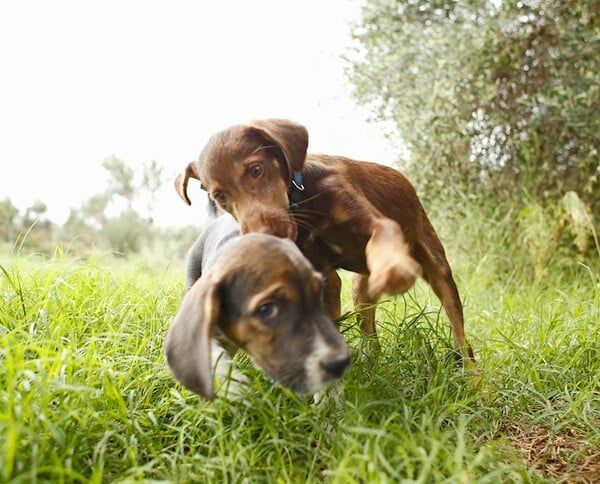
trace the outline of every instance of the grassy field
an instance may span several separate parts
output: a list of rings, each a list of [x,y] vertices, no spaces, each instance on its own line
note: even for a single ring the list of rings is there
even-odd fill
[[[383,350],[376,354],[366,352],[351,313],[342,324],[353,358],[352,368],[337,389],[317,405],[270,383],[241,356],[238,363],[253,381],[252,391],[244,401],[205,401],[181,388],[171,377],[162,354],[165,333],[182,297],[182,266],[164,267],[136,263],[116,264],[99,257],[82,261],[57,255],[52,258],[6,256],[0,259],[0,476],[2,482],[394,482],[591,482],[600,480],[600,282],[597,274],[575,261],[561,261],[561,270],[538,274],[514,261],[514,270],[499,270],[498,255],[482,246],[480,250],[464,250],[457,244],[449,249],[466,308],[467,333],[479,361],[480,384],[474,387],[472,375],[458,370],[453,363],[449,330],[437,301],[422,282],[407,295],[382,302],[377,318]],[[345,310],[352,310],[345,293]]]

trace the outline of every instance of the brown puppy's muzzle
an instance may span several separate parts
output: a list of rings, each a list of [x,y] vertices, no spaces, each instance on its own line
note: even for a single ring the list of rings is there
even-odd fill
[[[253,233],[262,233],[276,236],[277,237],[290,239],[295,241],[297,234],[297,225],[292,215],[287,211],[282,213],[278,212],[263,212],[257,210],[253,213],[240,216],[239,221],[242,234]]]

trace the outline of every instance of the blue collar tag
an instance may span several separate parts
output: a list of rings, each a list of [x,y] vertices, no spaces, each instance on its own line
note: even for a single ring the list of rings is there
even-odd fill
[[[293,210],[297,210],[299,207],[300,198],[299,200],[299,192],[303,192],[305,189],[301,172],[295,171],[292,174],[290,201],[290,208]]]

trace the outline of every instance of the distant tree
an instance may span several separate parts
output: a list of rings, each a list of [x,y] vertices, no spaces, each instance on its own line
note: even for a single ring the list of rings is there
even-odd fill
[[[163,168],[159,163],[154,160],[143,164],[141,171],[137,171],[122,160],[114,156],[105,159],[102,166],[108,171],[109,175],[108,186],[106,194],[109,198],[113,195],[117,195],[123,198],[127,203],[128,210],[134,210],[134,206],[135,202],[144,201],[147,209],[149,212],[153,209],[158,191],[164,182]],[[109,199],[106,204],[110,203]]]
[[[405,163],[421,190],[430,197],[458,193],[474,196],[484,194],[491,200],[517,200],[526,192],[540,200],[559,199],[569,191],[576,192],[596,216],[600,215],[600,91],[599,87],[600,57],[600,3],[596,0],[368,0],[362,11],[362,18],[353,30],[357,46],[350,56],[349,76],[354,85],[357,101],[371,107],[377,118],[393,121],[411,153]]]
[[[102,235],[108,243],[109,247],[121,255],[128,255],[140,251],[143,240],[148,238],[150,234],[150,224],[148,220],[143,218],[136,212],[132,210],[126,210],[115,217],[107,219],[101,230]]]
[[[114,156],[111,156],[104,159],[102,166],[110,173],[108,193],[115,194],[126,200],[128,205],[129,210],[133,210],[133,203],[136,193],[136,189],[134,179],[135,171],[122,160]]]
[[[102,166],[107,170],[109,177],[107,190],[88,199],[82,206],[82,212],[86,221],[99,228],[99,234],[108,247],[122,254],[128,254],[139,251],[143,242],[152,236],[152,219],[144,216],[143,204],[146,211],[150,214],[156,200],[156,194],[163,182],[163,169],[158,162],[153,160],[143,164],[141,170],[136,170],[121,159],[112,156],[105,159]],[[126,208],[115,215],[108,215],[110,208],[119,208],[115,202],[114,195],[122,198],[126,203]]]
[[[89,224],[82,214],[83,210],[78,210],[71,208],[67,219],[60,229],[59,234],[59,239],[69,253],[79,255],[88,254],[91,247],[97,246],[101,245],[100,239],[98,233],[100,226]]]
[[[27,207],[23,216],[22,224],[24,228],[28,228],[35,223],[37,223],[40,225],[46,225],[47,221],[45,217],[48,208],[46,204],[40,200],[36,200],[31,206]]]
[[[150,213],[152,211],[156,202],[157,193],[164,183],[164,168],[159,163],[152,159],[149,163],[144,164],[143,168],[142,179],[140,185],[140,189],[144,191],[147,195],[147,208]]]
[[[50,252],[53,248],[55,241],[55,226],[46,216],[48,208],[46,204],[40,200],[36,200],[32,205],[26,208],[18,225],[17,233],[21,241],[21,245],[29,249],[33,249],[37,251]]]
[[[88,223],[98,227],[102,226],[106,221],[106,211],[111,199],[111,194],[107,192],[102,192],[104,193],[97,194],[84,201],[81,207],[81,213],[84,219]]]
[[[11,242],[14,240],[14,233],[16,218],[19,212],[17,208],[13,204],[9,198],[6,198],[0,202],[0,241]]]

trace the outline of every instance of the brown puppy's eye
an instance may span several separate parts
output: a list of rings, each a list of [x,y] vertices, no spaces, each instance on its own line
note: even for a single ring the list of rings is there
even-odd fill
[[[271,319],[278,315],[279,311],[277,304],[273,301],[267,301],[258,307],[256,311],[255,310],[255,315],[259,318],[265,320]]]
[[[212,194],[212,198],[218,203],[222,205],[225,203],[226,199],[226,198],[223,192],[217,191]]]
[[[255,164],[250,167],[249,171],[251,176],[256,179],[260,177],[263,173],[263,166],[260,164]]]

